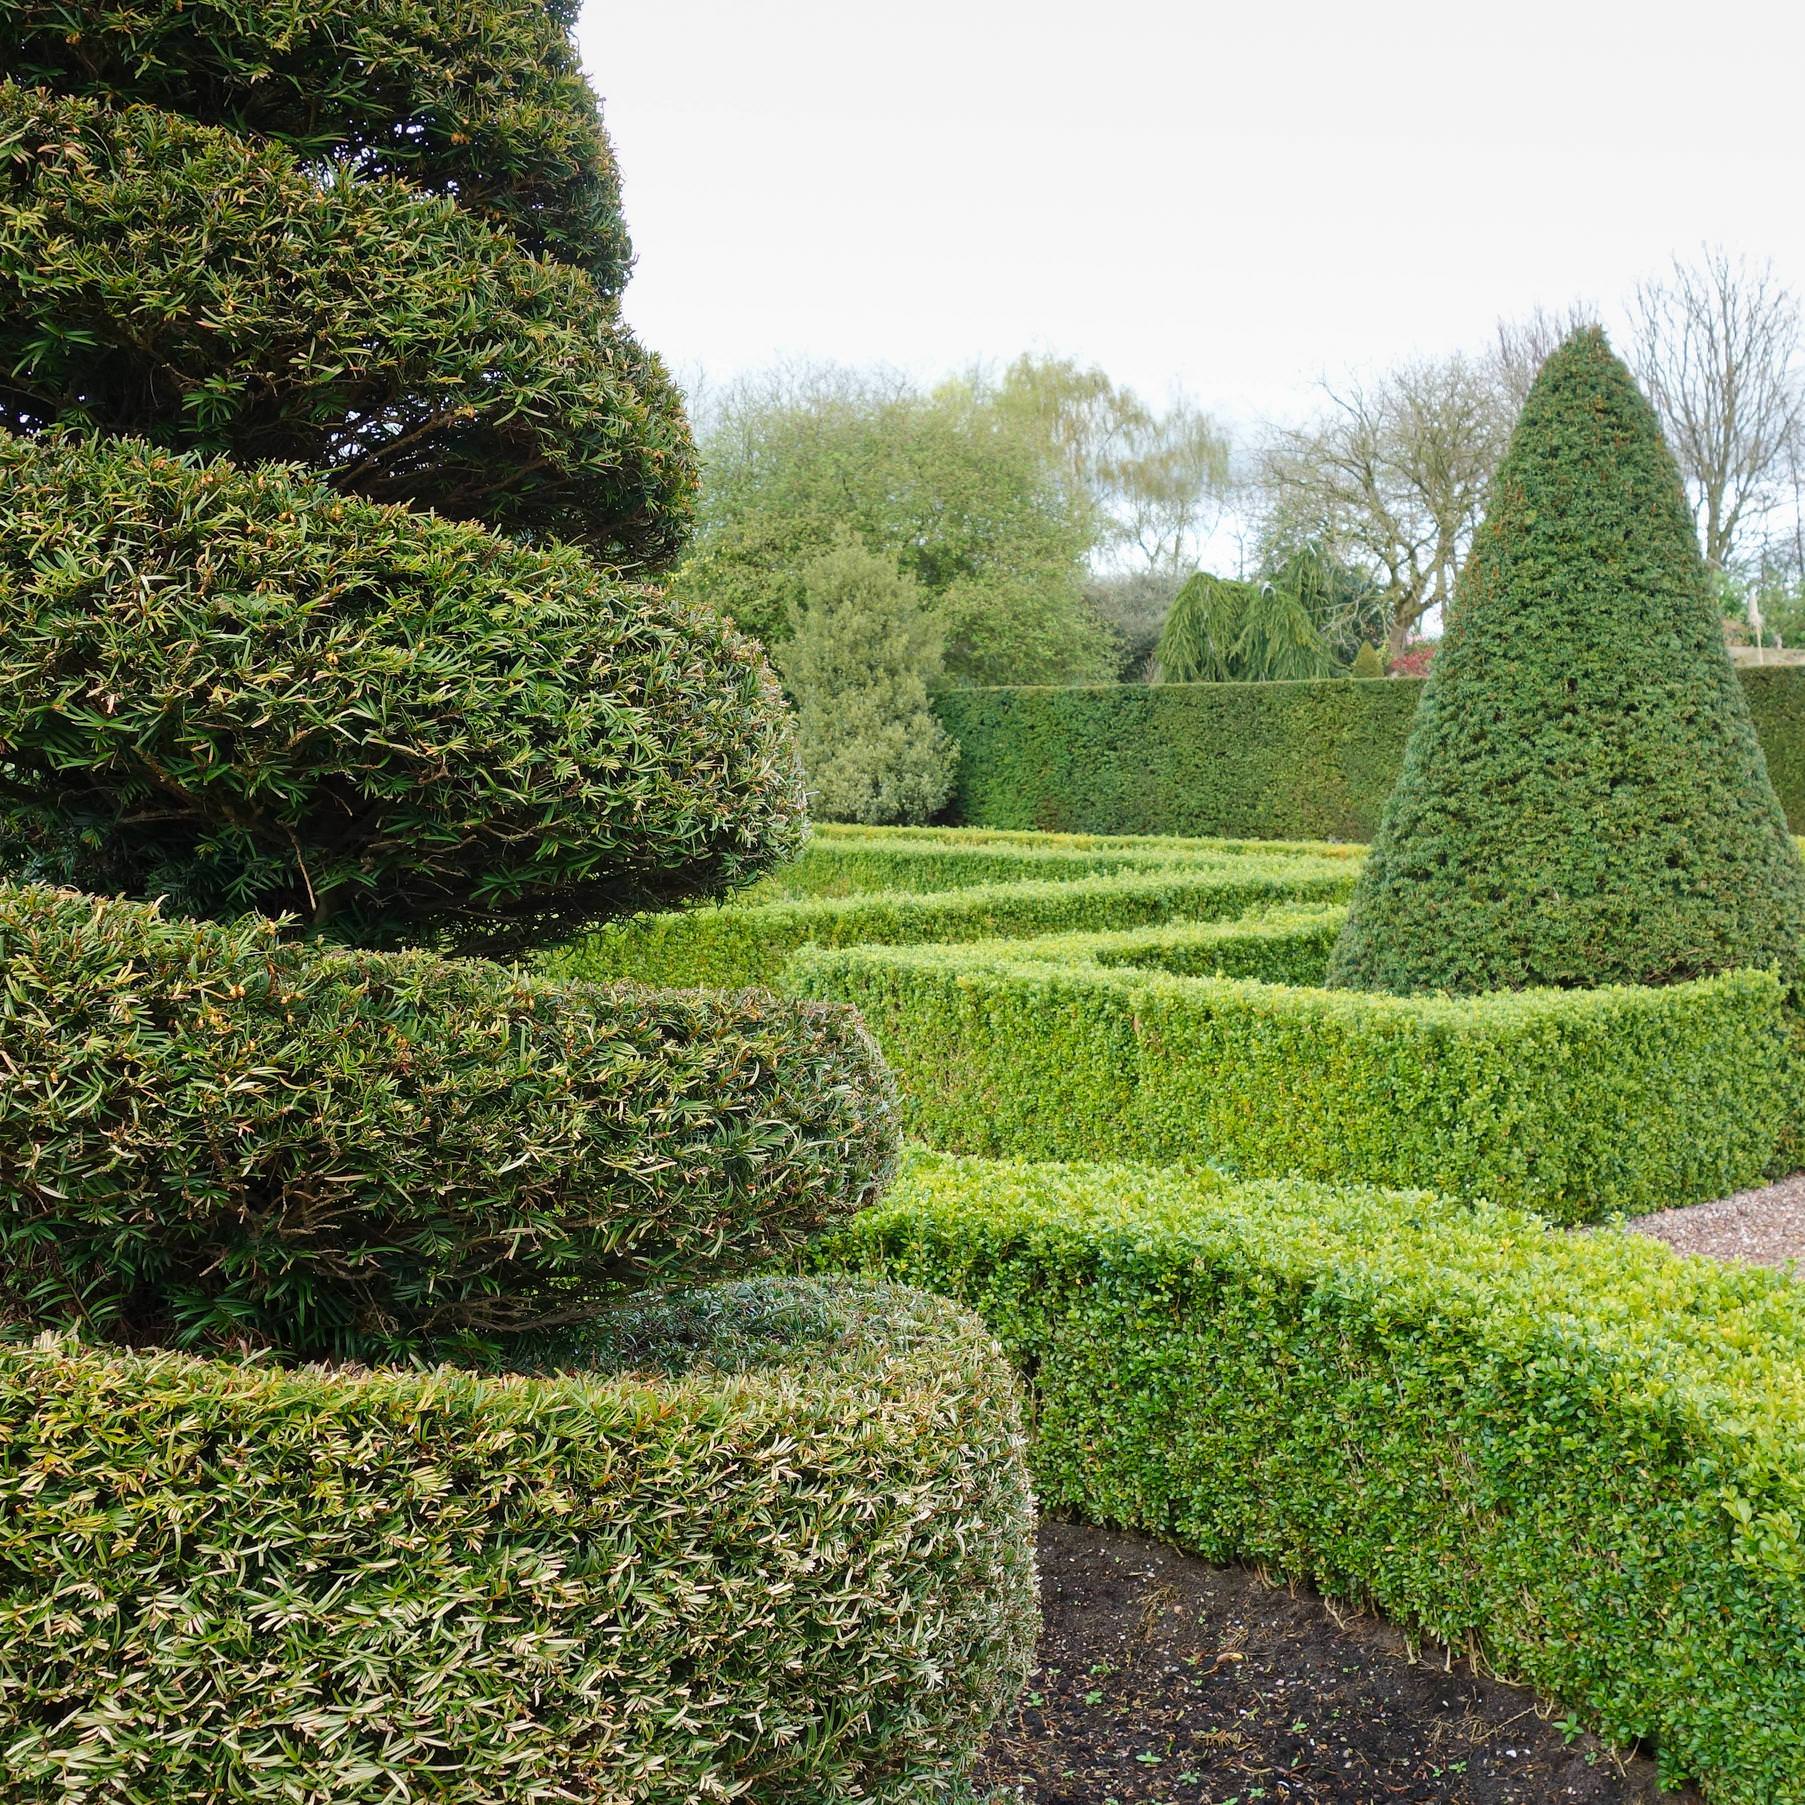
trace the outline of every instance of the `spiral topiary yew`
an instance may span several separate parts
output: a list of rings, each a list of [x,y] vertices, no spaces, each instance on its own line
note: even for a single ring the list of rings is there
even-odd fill
[[[1677,468],[1649,404],[1597,328],[1575,334],[1547,360],[1528,398],[1493,486],[1486,518],[1465,565],[1404,757],[1331,965],[1332,984],[1398,993],[1665,984],[1744,967],[1795,967],[1805,932],[1805,876],[1726,651]]]
[[[386,1356],[534,1333],[646,1282],[738,1272],[882,1187],[897,1136],[887,1074],[853,1018],[807,1020],[766,1000],[544,989],[445,952],[517,950],[615,913],[721,893],[793,848],[804,802],[790,718],[759,648],[654,580],[684,534],[695,465],[679,396],[616,312],[627,257],[606,143],[559,13],[530,0],[424,0],[308,12],[280,3],[62,7],[0,3],[15,80],[0,81],[0,693],[0,854],[25,882],[0,887],[0,1069],[32,1073],[0,1115],[0,1315],[143,1343]],[[400,966],[297,942],[423,947]]]
[[[909,1802],[948,1791],[1029,1666],[1033,1635],[1031,1512],[1012,1374],[973,1319],[909,1292],[760,1276],[884,1188],[898,1152],[894,1086],[854,1011],[770,995],[560,983],[455,952],[524,947],[608,914],[727,890],[798,843],[804,795],[790,718],[759,647],[656,581],[686,528],[695,464],[678,395],[616,312],[629,257],[596,104],[577,70],[566,0],[0,0],[0,311],[0,871],[0,998],[0,1758],[9,1805],[103,1793],[155,1805],[236,1797],[538,1805],[549,1799]]]

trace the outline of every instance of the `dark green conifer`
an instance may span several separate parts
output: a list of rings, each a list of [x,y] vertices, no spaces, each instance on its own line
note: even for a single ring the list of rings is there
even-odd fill
[[[1334,985],[1400,993],[1668,983],[1729,969],[1791,964],[1805,930],[1805,877],[1725,649],[1679,475],[1652,408],[1597,328],[1576,333],[1548,360],[1528,398],[1495,481],[1486,518],[1462,574],[1395,787],[1331,966]]]

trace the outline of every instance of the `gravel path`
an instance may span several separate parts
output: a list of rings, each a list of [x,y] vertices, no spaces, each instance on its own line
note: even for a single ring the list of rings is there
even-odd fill
[[[1630,1230],[1663,1240],[1680,1252],[1779,1267],[1797,1261],[1805,1277],[1805,1173],[1798,1173],[1766,1188],[1739,1193],[1727,1198],[1645,1216],[1628,1223]]]

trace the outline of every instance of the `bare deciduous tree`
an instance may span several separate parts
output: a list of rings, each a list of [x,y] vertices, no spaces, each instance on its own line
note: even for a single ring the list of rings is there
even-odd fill
[[[1097,524],[1099,551],[1124,555],[1127,566],[1177,581],[1217,522],[1225,506],[1229,480],[1229,447],[1223,432],[1210,416],[1182,396],[1159,412],[1131,389],[1114,384],[1102,370],[1063,359],[1023,356],[1007,369],[999,392],[1005,404],[1033,420],[1047,440],[1075,495],[1084,500]]]
[[[1538,306],[1529,314],[1515,320],[1499,320],[1491,360],[1492,371],[1512,418],[1519,412],[1546,358],[1575,332],[1599,324],[1599,310],[1589,302],[1573,302],[1556,314]]]
[[[1511,416],[1491,371],[1465,356],[1407,364],[1369,386],[1321,384],[1329,405],[1312,424],[1274,433],[1260,462],[1259,485],[1276,532],[1314,540],[1371,574],[1386,594],[1387,660],[1402,654],[1412,629],[1433,609],[1446,602],[1480,512]]]
[[[1675,261],[1671,278],[1639,284],[1634,302],[1636,371],[1659,412],[1697,510],[1706,561],[1719,570],[1732,566],[1744,530],[1771,506],[1802,423],[1802,393],[1799,378],[1800,316],[1798,302],[1776,279],[1770,264],[1755,265],[1713,248],[1694,266]]]

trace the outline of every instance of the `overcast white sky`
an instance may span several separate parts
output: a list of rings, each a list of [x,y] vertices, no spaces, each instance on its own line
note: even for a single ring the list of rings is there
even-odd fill
[[[1547,0],[1304,0],[1182,5],[1150,0],[917,0],[903,7],[821,0],[590,0],[580,37],[620,157],[639,264],[625,304],[632,323],[683,375],[722,380],[785,356],[891,363],[926,377],[1033,348],[1077,355],[1157,399],[1179,386],[1238,423],[1296,414],[1316,374],[1485,343],[1498,316],[1588,297],[1610,317],[1635,279],[1707,240],[1772,261],[1790,287],[1805,285],[1805,7],[1729,0],[1691,7]]]

